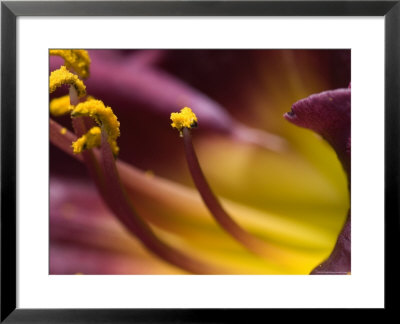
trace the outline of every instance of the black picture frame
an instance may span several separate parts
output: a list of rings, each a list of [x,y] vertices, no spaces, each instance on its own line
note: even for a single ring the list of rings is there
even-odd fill
[[[399,144],[400,64],[400,0],[394,1],[121,1],[81,1],[2,1],[1,6],[1,322],[8,323],[158,323],[242,322],[245,318],[257,318],[266,310],[222,309],[76,309],[20,309],[16,307],[17,296],[16,291],[16,214],[17,210],[16,191],[16,134],[16,53],[16,19],[20,16],[380,16],[385,18],[385,253],[385,311],[396,308],[396,290],[399,281],[394,262],[399,252],[398,241],[400,225],[399,216]]]

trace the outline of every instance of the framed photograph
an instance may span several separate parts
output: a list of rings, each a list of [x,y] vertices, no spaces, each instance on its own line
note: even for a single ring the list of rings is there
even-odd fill
[[[7,323],[166,322],[234,322],[273,309],[392,309],[394,302],[389,296],[398,281],[392,269],[399,235],[398,201],[400,5],[398,1],[132,1],[119,2],[3,1],[1,5],[1,164],[1,321]]]

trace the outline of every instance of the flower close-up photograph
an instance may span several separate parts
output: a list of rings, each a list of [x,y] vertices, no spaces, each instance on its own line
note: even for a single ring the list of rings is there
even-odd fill
[[[67,49],[51,48],[49,52],[49,275],[351,275],[351,49]]]

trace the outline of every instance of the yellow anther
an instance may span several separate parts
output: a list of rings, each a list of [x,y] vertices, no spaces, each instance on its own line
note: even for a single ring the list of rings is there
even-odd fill
[[[98,126],[91,128],[87,133],[83,135],[74,142],[72,143],[73,151],[76,154],[80,153],[84,150],[89,149],[96,147],[99,147],[101,144],[101,130]]]
[[[65,135],[67,133],[67,129],[65,128],[61,128],[60,130],[60,134]]]
[[[72,112],[72,117],[84,116],[88,116],[92,118],[97,122],[99,126],[103,126],[108,135],[112,139],[116,139],[120,134],[119,128],[120,124],[115,115],[110,107],[106,107],[102,101],[93,99],[82,103],[79,103]]]
[[[117,156],[119,152],[119,148],[117,144],[116,140],[112,140],[108,139],[108,141],[109,143],[114,156]]]
[[[80,97],[86,94],[86,88],[84,84],[78,77],[78,76],[68,71],[66,67],[65,66],[61,66],[61,68],[52,72],[50,75],[50,80],[49,87],[50,93],[54,92],[57,88],[65,84],[73,85],[77,91],[79,97]]]
[[[88,101],[78,104],[74,109],[71,114],[72,117],[87,116],[93,118],[100,127],[107,133],[108,137],[108,141],[114,154],[117,155],[119,150],[116,141],[120,134],[119,128],[120,124],[115,115],[110,107],[106,107],[102,101],[93,99]]]
[[[69,95],[66,95],[59,98],[55,98],[51,100],[50,105],[50,113],[54,116],[61,116],[66,114],[72,111],[74,107],[74,106],[70,104],[70,99]]]
[[[50,55],[60,56],[64,59],[64,63],[67,68],[72,70],[78,74],[81,78],[86,79],[89,75],[89,69],[91,61],[88,53],[86,50],[78,49],[60,50],[62,49],[50,49]]]
[[[195,127],[197,127],[197,118],[193,111],[188,107],[184,107],[179,113],[171,113],[170,120],[171,118],[172,122],[171,126],[179,131],[182,137],[182,129],[185,127],[189,129]]]

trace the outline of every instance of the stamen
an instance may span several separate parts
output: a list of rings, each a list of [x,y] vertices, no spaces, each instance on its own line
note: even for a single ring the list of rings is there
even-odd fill
[[[120,181],[119,175],[116,166],[115,161],[112,156],[110,148],[106,139],[106,135],[103,131],[102,135],[103,141],[101,148],[101,153],[102,159],[101,161],[102,173],[107,184],[107,193],[110,203],[110,207],[114,212],[117,217],[126,227],[131,232],[141,241],[143,245],[156,255],[170,263],[192,273],[203,274],[218,273],[222,270],[216,268],[178,250],[173,247],[168,245],[158,238],[158,237],[147,223],[136,213],[126,192]]]
[[[67,131],[66,137],[58,135],[62,126],[50,119],[50,138],[53,144],[80,161],[86,164],[103,199],[119,220],[132,234],[136,236],[147,249],[164,260],[188,272],[200,274],[208,274],[229,273],[229,269],[225,269],[204,262],[192,256],[178,250],[161,240],[147,223],[137,214],[133,208],[130,200],[121,182],[114,158],[108,142],[106,139],[107,134],[103,131],[102,138],[104,141],[101,146],[101,153],[98,150],[86,151],[81,155],[73,155],[68,142],[75,136]],[[72,120],[79,134],[86,132],[83,120],[81,118]],[[101,159],[101,163],[97,160]]]
[[[160,239],[157,235],[141,216],[135,212],[131,205],[130,199],[125,190],[126,181],[124,185],[120,183],[119,171],[117,170],[116,163],[119,163],[119,167],[124,164],[120,161],[115,161],[114,159],[107,140],[103,143],[101,151],[97,150],[86,151],[79,155],[73,154],[70,146],[70,142],[77,137],[68,131],[64,137],[59,135],[62,126],[50,119],[50,139],[52,143],[79,161],[86,163],[87,166],[103,199],[116,216],[127,228],[132,234],[136,236],[147,249],[164,260],[180,268],[189,272],[201,274],[231,274],[230,270],[226,268],[206,263],[193,255],[189,255],[176,249]],[[72,122],[82,122],[82,120],[77,118]],[[122,167],[121,169],[124,173],[123,178],[127,175]],[[86,131],[82,129],[80,134]],[[80,123],[83,128],[84,123]]]
[[[78,77],[78,76],[68,71],[66,67],[65,66],[61,66],[61,68],[52,72],[51,72],[50,76],[49,89],[50,93],[54,92],[57,88],[65,84],[73,85],[77,92],[79,97],[85,96],[86,92],[86,88],[84,84]]]
[[[251,251],[257,254],[266,255],[271,255],[272,249],[261,240],[246,231],[238,224],[232,218],[224,209],[217,198],[212,191],[202,171],[191,140],[190,128],[183,125],[189,125],[190,120],[195,120],[197,125],[197,118],[190,108],[185,107],[184,109],[188,109],[191,111],[185,110],[184,114],[174,113],[170,115],[173,122],[172,126],[178,129],[182,135],[184,140],[184,145],[186,158],[192,178],[203,200],[203,201],[218,224],[235,239]],[[178,123],[175,122],[176,119]]]
[[[179,113],[171,113],[170,119],[171,117],[172,122],[171,126],[179,131],[181,137],[183,136],[182,131],[183,128],[188,128],[188,129],[192,128],[197,127],[197,118],[196,116],[189,107],[183,107]]]
[[[83,152],[83,159],[81,155],[74,155],[74,157],[85,163],[93,177],[101,195],[105,202],[122,224],[124,224],[129,231],[138,238],[141,243],[150,251],[164,260],[188,272],[200,274],[225,273],[229,273],[228,269],[224,269],[204,262],[182,252],[162,241],[145,221],[134,210],[122,184],[117,170],[115,160],[107,139],[107,134],[103,130],[102,139],[101,152],[95,150]],[[51,139],[55,144],[69,154],[68,143],[57,135],[61,126],[50,119]],[[84,131],[84,124],[82,118],[72,120],[81,135]],[[99,159],[102,159],[99,165]]]
[[[100,127],[95,127],[91,128],[86,134],[82,135],[79,139],[72,143],[73,151],[76,154],[80,153],[84,150],[89,149],[91,149],[95,147],[99,147],[101,144],[101,131]]]
[[[117,155],[119,152],[119,148],[116,141],[120,134],[119,128],[120,124],[116,116],[110,107],[106,107],[102,101],[93,99],[79,104],[72,110],[71,116],[74,117],[87,116],[93,118],[96,122],[107,134],[108,141],[112,149],[114,155]]]
[[[82,160],[87,164],[98,188],[105,201],[115,215],[128,230],[137,237],[146,248],[166,261],[189,272],[196,273],[221,273],[221,270],[207,264],[181,252],[161,241],[151,228],[134,210],[124,188],[120,182],[114,159],[119,150],[116,141],[120,134],[120,123],[110,107],[106,107],[101,100],[90,100],[80,103],[78,98],[86,94],[85,86],[78,76],[68,71],[65,65],[58,70],[53,71],[50,76],[50,93],[54,92],[57,88],[64,84],[70,84],[69,104],[66,109],[64,100],[63,112],[71,111],[71,117],[84,117],[84,118],[74,118],[73,123],[76,133],[82,136],[73,143],[72,147],[75,154],[94,147],[101,146],[101,164],[98,163],[96,153],[92,151],[84,152]],[[67,131],[61,131],[62,128],[51,121],[51,137],[59,147],[65,147],[65,137],[70,137]],[[85,117],[91,117],[100,127],[93,127],[86,133]],[[65,62],[67,66],[72,63]],[[55,109],[58,113],[61,109]],[[73,67],[77,73],[77,68]]]
[[[88,53],[86,50],[78,49],[60,50],[62,49],[54,49],[49,51],[51,55],[59,56],[64,59],[64,63],[67,68],[75,71],[81,78],[86,79],[89,75],[89,69],[91,61]]]
[[[70,104],[70,95],[66,95],[61,97],[52,99],[50,103],[50,113],[54,116],[61,116],[66,114],[72,111],[74,107],[74,106]]]
[[[67,130],[62,126],[50,118],[50,129],[49,133],[51,142],[53,144],[60,149],[67,153],[71,155],[75,158],[80,161],[84,161],[81,155],[77,155],[73,154],[73,151],[71,147],[71,141],[72,143],[75,139],[76,141],[76,136],[74,134]],[[65,129],[65,134],[63,134],[63,129]]]

